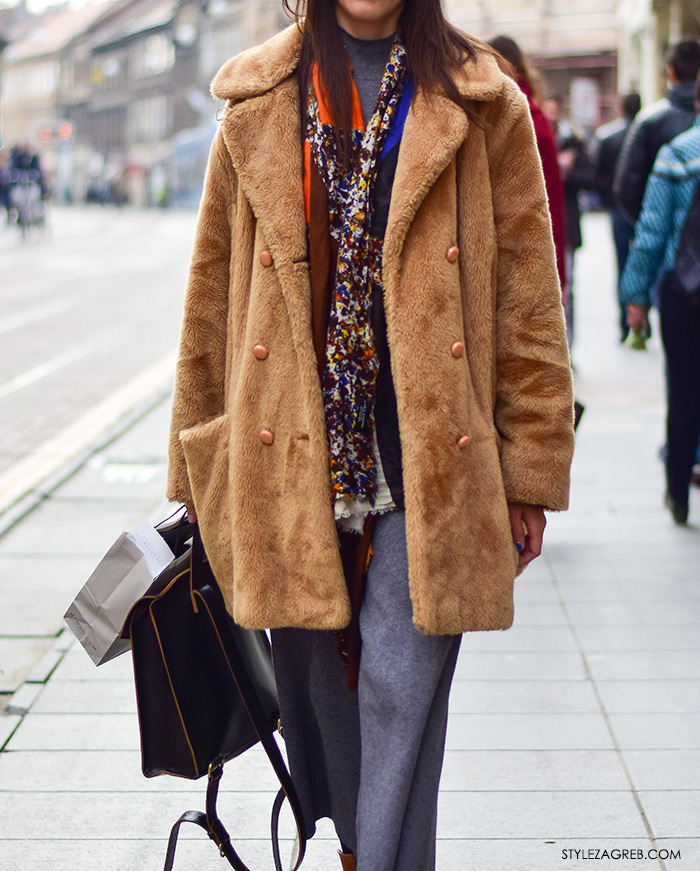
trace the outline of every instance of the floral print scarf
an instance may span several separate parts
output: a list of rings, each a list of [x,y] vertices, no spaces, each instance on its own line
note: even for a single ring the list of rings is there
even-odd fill
[[[372,191],[383,149],[396,115],[407,74],[404,48],[398,36],[393,44],[381,84],[375,110],[365,130],[352,130],[350,167],[347,171],[338,162],[335,134],[319,79],[318,68],[314,66],[308,100],[306,140],[311,156],[328,192],[330,233],[339,248],[326,344],[325,364],[322,384],[334,499],[366,498],[373,502],[376,486],[376,460],[373,446],[375,393],[378,366],[370,320],[373,284],[381,285],[383,240],[372,237]],[[353,127],[357,126],[355,111]]]

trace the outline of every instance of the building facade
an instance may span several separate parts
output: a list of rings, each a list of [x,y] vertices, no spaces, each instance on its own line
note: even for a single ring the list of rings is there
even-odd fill
[[[619,65],[619,82],[621,91],[637,90],[641,94],[643,103],[647,104],[662,96],[667,86],[664,56],[667,47],[685,36],[700,38],[700,0],[620,0],[619,16],[620,30]]]
[[[209,94],[209,83],[220,65],[233,55],[269,37],[288,23],[277,0],[111,0],[89,4],[78,11],[65,8],[35,17],[29,32],[6,48],[0,134],[8,144],[29,143],[39,149],[54,192],[63,200],[111,200],[139,205],[164,205],[173,197],[191,205],[197,198],[218,107]]]
[[[446,9],[451,21],[462,30],[484,41],[499,35],[506,35],[516,40],[532,64],[544,76],[546,95],[559,98],[582,129],[590,130],[615,114],[617,99],[618,0],[447,0]]]

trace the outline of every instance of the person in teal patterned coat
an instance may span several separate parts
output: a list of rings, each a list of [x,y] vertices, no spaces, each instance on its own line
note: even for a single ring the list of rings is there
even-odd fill
[[[700,435],[700,306],[693,305],[674,288],[673,272],[684,224],[700,178],[700,114],[692,127],[660,149],[645,192],[641,215],[635,229],[635,240],[621,281],[621,297],[626,306],[628,324],[631,330],[647,329],[650,304],[650,290],[659,275],[663,275],[659,298],[662,340],[666,357],[668,388],[666,474],[667,485],[666,503],[676,523],[685,524],[688,518],[689,486]],[[695,88],[695,108],[700,111],[700,75]]]

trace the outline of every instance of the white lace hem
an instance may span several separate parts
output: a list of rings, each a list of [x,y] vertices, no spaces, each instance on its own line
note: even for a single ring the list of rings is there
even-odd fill
[[[377,462],[376,469],[377,479],[376,496],[373,504],[366,498],[348,500],[342,499],[337,499],[334,504],[334,511],[336,523],[339,529],[350,532],[362,533],[366,517],[370,514],[382,514],[397,509],[392,497],[383,471],[375,429],[373,440],[374,453]]]

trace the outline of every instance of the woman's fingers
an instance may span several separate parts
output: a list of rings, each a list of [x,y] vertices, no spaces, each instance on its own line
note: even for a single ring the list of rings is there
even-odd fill
[[[519,552],[518,566],[520,570],[540,555],[542,550],[544,530],[546,525],[546,519],[543,507],[521,503],[509,503],[508,508],[512,535],[515,545]]]

